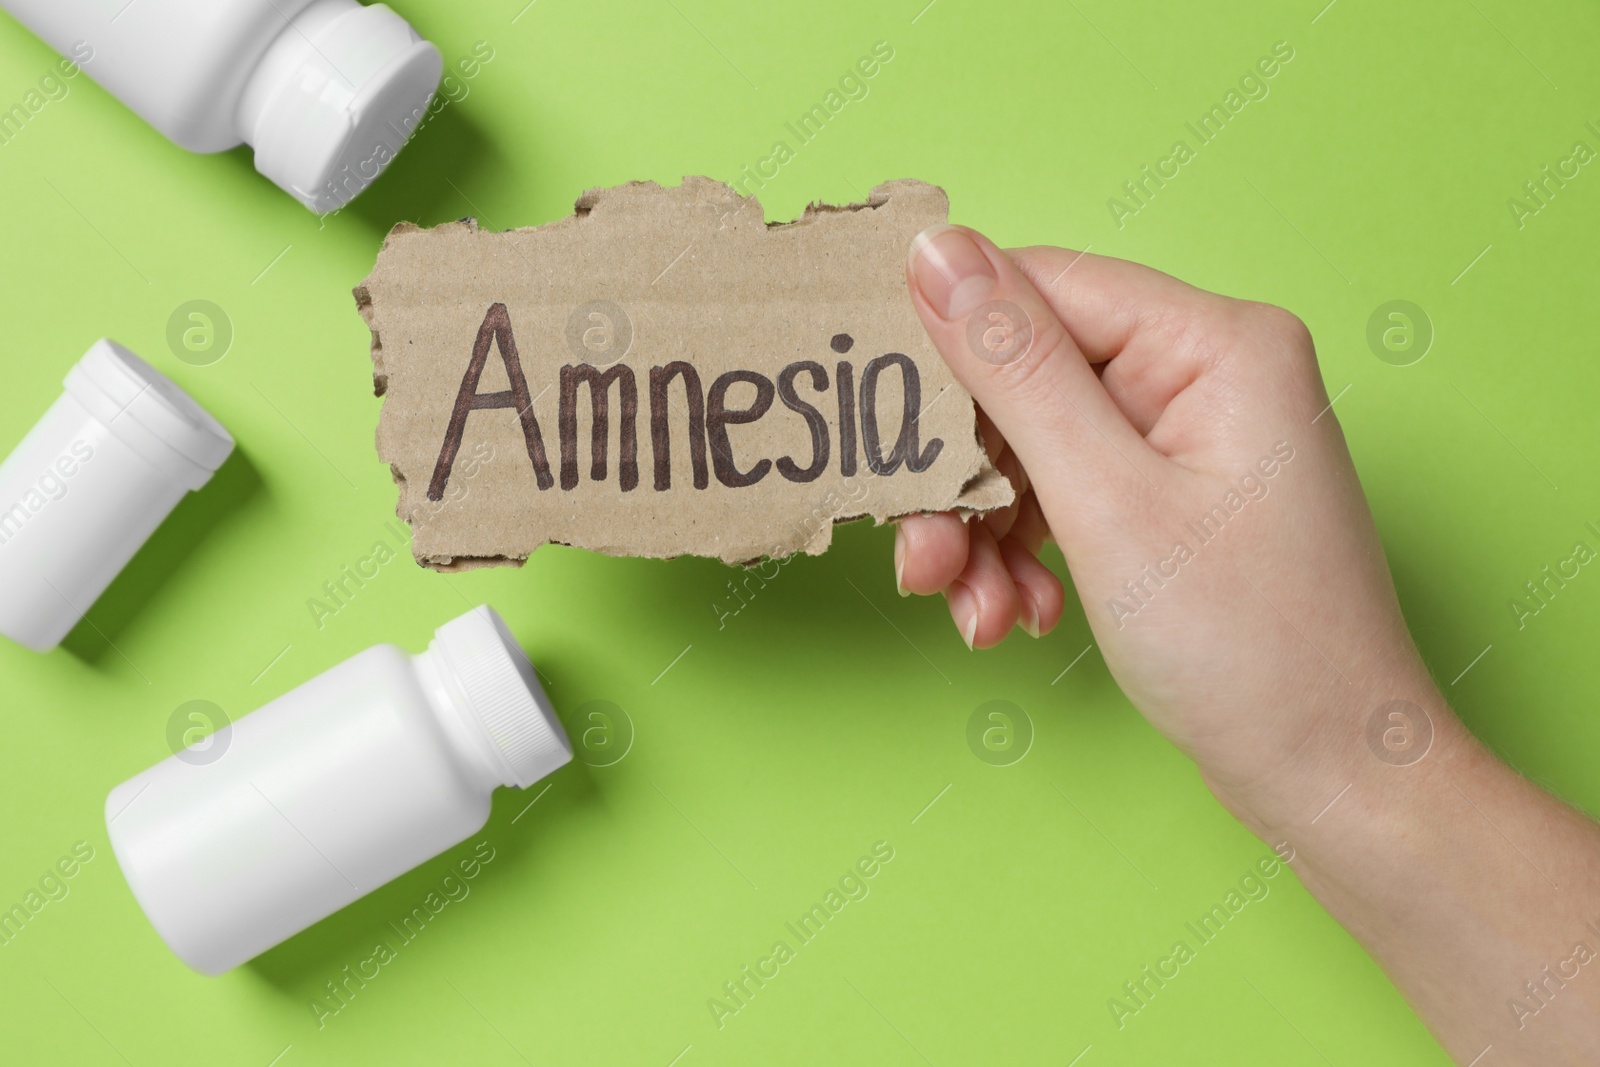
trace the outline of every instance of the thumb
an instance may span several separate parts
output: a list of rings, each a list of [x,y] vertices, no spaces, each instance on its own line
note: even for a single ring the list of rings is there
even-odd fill
[[[993,421],[1023,465],[1058,538],[1070,532],[1070,517],[1086,511],[1085,506],[1108,495],[1120,501],[1152,487],[1158,456],[1118,408],[1058,315],[1008,256],[985,237],[967,228],[938,224],[913,239],[907,262],[908,288],[924,326],[952,372]]]

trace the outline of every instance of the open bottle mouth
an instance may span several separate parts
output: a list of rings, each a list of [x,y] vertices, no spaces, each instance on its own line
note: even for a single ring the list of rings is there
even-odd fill
[[[425,116],[442,74],[442,59],[437,49],[383,3],[363,7],[354,0],[317,0],[290,21],[262,58],[241,103],[240,134],[254,147],[256,168],[312,210],[322,214],[343,206],[368,186],[391,162]]]

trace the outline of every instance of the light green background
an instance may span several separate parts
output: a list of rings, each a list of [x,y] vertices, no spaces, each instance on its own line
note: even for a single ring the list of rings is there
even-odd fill
[[[721,626],[735,572],[705,560],[628,561],[547,547],[522,568],[443,577],[397,559],[319,629],[306,600],[388,533],[396,493],[376,455],[367,333],[350,299],[391,223],[475,216],[497,228],[560,218],[584,188],[697,173],[735,178],[881,39],[896,56],[762,193],[769,219],[790,219],[811,199],[852,200],[886,177],[922,177],[948,188],[954,217],[1008,243],[1058,243],[1146,261],[1209,288],[1290,306],[1310,324],[1423,654],[1464,719],[1515,765],[1579,804],[1600,809],[1595,655],[1600,577],[1586,571],[1519,631],[1507,601],[1597,523],[1594,316],[1600,173],[1592,163],[1519,229],[1506,202],[1580,140],[1600,149],[1593,5],[1499,0],[1200,5],[896,0],[799,6],[707,0],[397,2],[452,63],[486,41],[495,56],[356,206],[321,223],[253,172],[246,152],[200,157],[176,149],[82,77],[0,148],[1,451],[12,446],[58,393],[61,375],[96,336],[114,336],[169,372],[235,432],[241,454],[170,520],[62,649],[46,657],[0,646],[0,905],[10,906],[81,839],[97,856],[0,954],[0,1057],[9,1062],[122,1063],[817,1063],[1441,1063],[1445,1059],[1381,973],[1285,873],[1120,1031],[1106,1003],[1269,852],[1214,804],[1190,765],[1137,717],[1108,675],[1076,603],[1050,637],[967,653],[939,602],[894,595],[888,529],[846,527],[827,556],[793,562]],[[158,942],[115,869],[100,814],[109,788],[168,754],[168,717],[187,700],[209,699],[236,716],[374,642],[422,648],[434,626],[483,600],[498,607],[544,671],[576,737],[588,700],[625,708],[636,737],[620,763],[562,770],[544,793],[501,793],[483,835],[497,855],[470,889],[320,1028],[309,1004],[470,852],[476,838],[237,971],[213,980],[192,975]],[[878,840],[896,857],[721,1030],[706,1005]],[[1119,230],[1107,204],[1280,41],[1295,57],[1195,160]],[[168,315],[197,297],[223,306],[237,335],[221,362],[192,368],[167,348]],[[1395,368],[1367,348],[1367,317],[1392,298],[1425,308],[1437,336],[1422,362]],[[995,768],[968,750],[967,718],[990,699],[1024,708],[1035,735],[1020,763]],[[0,107],[24,100],[54,56],[15,24],[0,19]]]

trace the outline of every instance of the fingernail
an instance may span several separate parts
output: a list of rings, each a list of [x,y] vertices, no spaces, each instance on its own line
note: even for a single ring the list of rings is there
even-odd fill
[[[962,318],[988,299],[998,281],[995,271],[981,249],[966,232],[946,224],[938,224],[925,230],[914,238],[910,248],[913,276],[920,291],[933,310],[947,321]]]
[[[895,534],[894,557],[895,575],[897,590],[901,598],[909,595],[903,584],[903,576],[905,547],[903,530],[897,525]]]
[[[1020,598],[1020,607],[1019,626],[1031,637],[1037,639],[1041,636],[1040,631],[1040,616],[1038,608],[1031,596],[1024,592]]]
[[[951,613],[969,650],[973,650],[978,622],[978,611],[976,597],[970,589],[960,581],[956,581],[945,591]]]

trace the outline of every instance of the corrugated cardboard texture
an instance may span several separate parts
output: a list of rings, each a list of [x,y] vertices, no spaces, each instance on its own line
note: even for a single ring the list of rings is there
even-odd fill
[[[415,558],[436,570],[522,561],[542,543],[562,543],[616,555],[667,557],[691,553],[737,563],[827,549],[834,522],[954,509],[970,514],[1007,505],[1013,489],[988,462],[977,435],[974,406],[926,337],[907,294],[903,264],[911,236],[948,215],[943,190],[914,180],[880,184],[865,205],[811,207],[795,222],[768,226],[758,203],[711,179],[691,178],[675,189],[644,182],[584,194],[572,217],[534,228],[492,233],[467,220],[426,230],[403,222],[387,235],[372,273],[354,292],[371,332],[375,390],[384,397],[376,444],[401,490],[397,514],[412,525]]]

